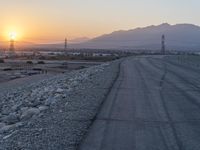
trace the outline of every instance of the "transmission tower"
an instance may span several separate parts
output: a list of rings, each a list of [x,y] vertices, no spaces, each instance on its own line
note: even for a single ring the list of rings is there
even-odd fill
[[[67,48],[68,44],[67,46],[68,42],[67,44],[67,38],[65,38],[65,42],[64,49],[67,50],[68,46]]]
[[[162,45],[161,49],[161,53],[164,54],[165,54],[165,35],[163,33],[161,40],[161,45]]]
[[[11,39],[10,42],[9,53],[10,55],[14,55],[15,53],[15,45],[14,47],[15,43],[14,39]]]

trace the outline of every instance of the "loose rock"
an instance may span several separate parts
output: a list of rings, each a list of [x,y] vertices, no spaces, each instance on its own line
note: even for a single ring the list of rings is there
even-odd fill
[[[23,112],[21,118],[22,120],[26,120],[30,118],[34,115],[36,115],[40,113],[40,110],[37,108],[31,108]]]

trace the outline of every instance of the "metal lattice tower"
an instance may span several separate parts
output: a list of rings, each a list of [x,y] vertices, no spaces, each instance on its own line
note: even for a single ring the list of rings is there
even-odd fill
[[[66,51],[67,49],[67,38],[65,38],[65,44],[64,47]]]
[[[162,48],[161,46],[161,53],[164,54],[165,54],[165,35],[163,33],[161,41]]]
[[[10,44],[9,53],[12,54],[10,55],[15,54],[15,45],[14,47],[15,43],[14,39],[12,39],[10,40]]]

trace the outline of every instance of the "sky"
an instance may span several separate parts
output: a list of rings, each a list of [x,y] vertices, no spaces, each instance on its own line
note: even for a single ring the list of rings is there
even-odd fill
[[[70,39],[81,37],[87,37],[91,38],[118,30],[125,30],[152,25],[157,25],[163,23],[177,24],[178,23],[188,23],[200,25],[200,14],[199,10],[200,2],[199,0],[0,0],[0,41],[5,41],[10,39],[9,35],[14,32],[16,35],[16,40],[39,43],[44,43],[60,41],[67,37]]]

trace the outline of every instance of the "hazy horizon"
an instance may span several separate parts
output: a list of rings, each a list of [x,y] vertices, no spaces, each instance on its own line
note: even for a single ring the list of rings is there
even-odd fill
[[[0,41],[5,41],[10,40],[8,36],[9,32],[16,32],[17,36],[16,40],[21,41],[25,41],[37,43],[48,43],[60,41],[65,37],[72,39],[83,37],[92,38],[119,30],[126,30],[153,25],[158,25],[166,22],[170,24],[188,23],[193,24],[200,25],[198,11],[200,2],[195,0],[188,1],[174,0],[165,1],[161,0],[155,0],[153,4],[152,1],[148,0],[135,1],[129,0],[112,0],[108,1],[104,0],[99,1],[97,0],[85,0],[84,2],[80,0],[60,0],[56,1],[50,0],[37,1],[33,0],[21,0],[20,2],[16,0],[10,1],[0,1],[0,8],[3,13],[0,14],[1,21],[0,24],[1,29],[0,34]]]

